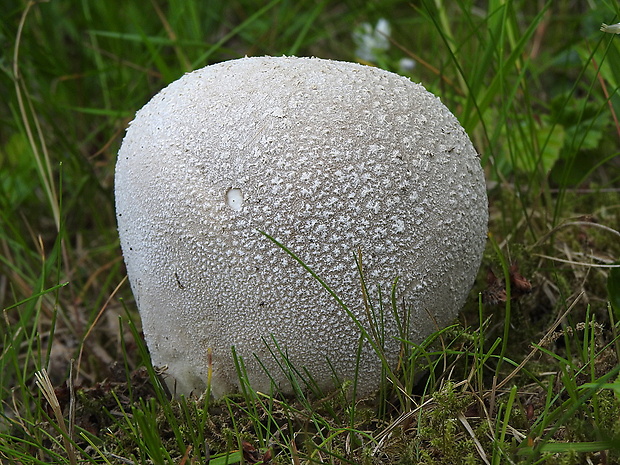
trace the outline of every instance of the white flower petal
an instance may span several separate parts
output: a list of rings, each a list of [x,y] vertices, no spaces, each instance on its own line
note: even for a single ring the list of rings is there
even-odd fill
[[[612,25],[608,25],[604,23],[603,23],[600,29],[600,31],[608,33],[616,34],[620,34],[620,23],[617,23]]]

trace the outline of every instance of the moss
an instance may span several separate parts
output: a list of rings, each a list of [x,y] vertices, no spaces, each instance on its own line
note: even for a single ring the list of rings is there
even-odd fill
[[[442,389],[433,394],[434,405],[431,409],[422,411],[415,435],[405,449],[400,463],[444,464],[465,463],[477,464],[481,462],[472,440],[457,417],[472,403],[472,396],[457,392],[452,382],[447,382]]]

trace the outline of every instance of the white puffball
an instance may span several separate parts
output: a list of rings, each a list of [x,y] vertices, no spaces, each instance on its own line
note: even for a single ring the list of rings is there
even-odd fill
[[[399,354],[399,325],[407,324],[407,338],[416,343],[453,320],[464,302],[479,267],[487,232],[487,200],[483,175],[476,152],[458,121],[434,95],[403,77],[376,68],[315,58],[261,57],[228,61],[189,73],[160,92],[138,112],[123,141],[116,169],[116,205],[120,238],[131,286],[142,318],[144,332],[154,365],[168,366],[168,385],[177,393],[201,393],[205,388],[211,359],[213,395],[219,396],[239,389],[231,347],[242,357],[253,388],[268,393],[273,382],[286,393],[292,390],[285,371],[281,367],[283,353],[302,375],[306,370],[323,390],[333,387],[334,373],[340,380],[353,379],[359,362],[358,394],[367,395],[380,385],[381,363],[367,341],[358,354],[361,330],[329,293],[290,256],[258,231],[272,235],[305,262],[336,292],[366,329],[370,326],[354,256],[361,251],[365,279],[388,362],[395,364]],[[389,298],[395,278],[399,278],[396,294],[397,319],[393,314]],[[377,285],[382,291],[383,313],[379,313]]]

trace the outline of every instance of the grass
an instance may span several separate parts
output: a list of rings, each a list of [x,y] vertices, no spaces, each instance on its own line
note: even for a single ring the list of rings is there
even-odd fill
[[[112,2],[8,2],[0,22],[0,95],[0,296],[0,462],[9,464],[44,463],[294,463],[551,464],[620,463],[620,342],[618,338],[620,287],[618,232],[620,228],[619,95],[620,38],[599,31],[600,23],[614,24],[620,16],[617,2],[441,1],[271,0],[258,8],[249,0],[197,2],[123,2],[122,11]],[[115,225],[113,191],[114,162],[124,129],[133,115],[154,93],[189,70],[240,56],[293,54],[356,61],[355,31],[370,31],[381,17],[391,25],[389,46],[372,49],[373,64],[420,81],[457,115],[478,149],[487,179],[491,213],[489,245],[475,286],[458,322],[417,345],[404,341],[402,362],[373,400],[351,398],[352,385],[347,383],[332,394],[286,398],[249,391],[217,401],[208,398],[169,400],[141,339],[137,312],[124,274]],[[524,280],[533,286],[531,293],[523,292]],[[415,60],[415,67],[404,66],[404,58]]]

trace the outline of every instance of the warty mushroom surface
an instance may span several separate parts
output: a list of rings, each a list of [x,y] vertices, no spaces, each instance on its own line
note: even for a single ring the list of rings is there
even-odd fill
[[[301,372],[305,369],[322,389],[332,389],[335,374],[340,381],[353,378],[359,368],[358,395],[368,395],[381,384],[381,361],[367,340],[360,346],[361,329],[338,303],[299,263],[260,232],[273,236],[317,273],[337,294],[368,331],[374,325],[389,363],[396,364],[402,336],[417,344],[434,331],[452,322],[463,304],[476,275],[485,245],[488,215],[484,177],[476,151],[456,118],[436,97],[408,79],[383,70],[357,64],[312,58],[256,57],[223,62],[193,72],[170,84],[139,110],[122,143],[116,169],[116,207],[122,251],[154,365],[167,366],[168,385],[177,394],[201,393],[205,389],[208,372],[212,367],[212,392],[217,398],[240,388],[231,348],[243,359],[252,388],[268,393],[274,387],[291,393],[287,370],[281,368],[283,357]],[[355,257],[362,255],[363,277],[375,313],[369,317]],[[395,308],[394,316],[390,296],[396,277]],[[379,311],[379,287],[384,309]]]

